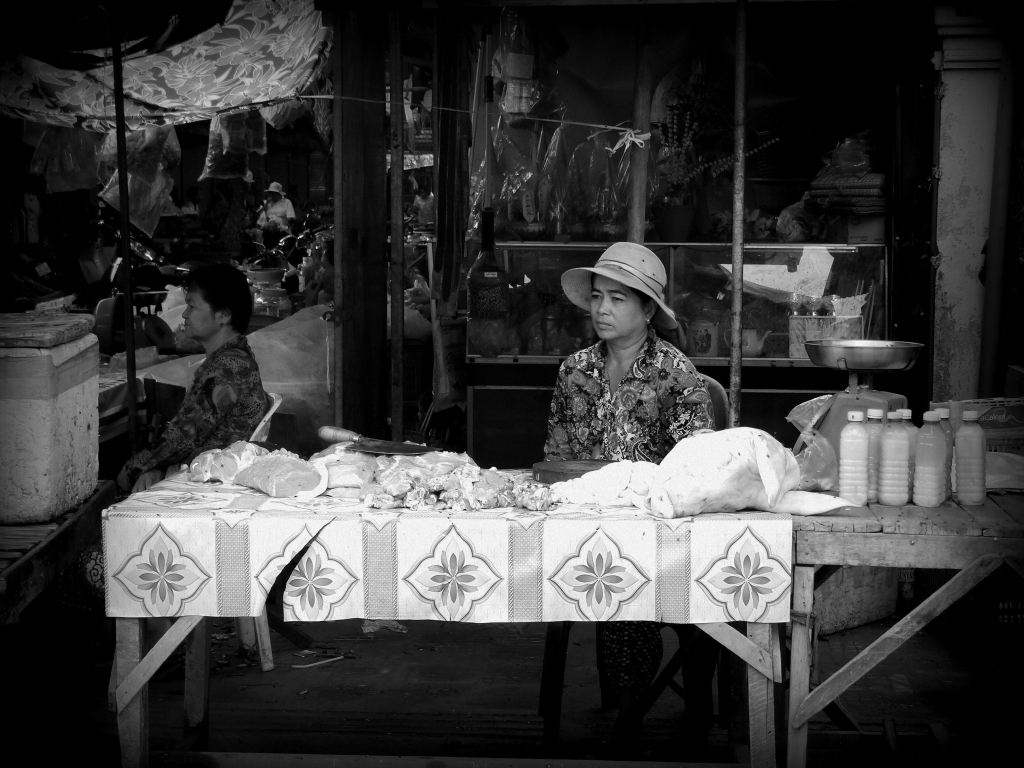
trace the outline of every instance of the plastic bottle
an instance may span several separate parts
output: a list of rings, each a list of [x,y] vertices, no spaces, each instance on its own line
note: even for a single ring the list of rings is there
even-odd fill
[[[868,452],[869,438],[864,423],[864,413],[860,411],[850,411],[847,415],[848,423],[840,433],[839,458],[839,492],[841,497],[855,504],[864,505],[868,500]]]
[[[943,431],[945,437],[947,449],[944,471],[944,499],[948,499],[952,498],[952,488],[953,466],[955,451],[955,433],[951,426],[949,418],[951,412],[946,408],[935,409],[940,418],[940,427]]]
[[[911,497],[913,493],[913,487],[914,473],[916,464],[915,459],[915,451],[917,436],[919,429],[912,421],[912,412],[910,408],[900,409],[904,427],[908,433],[909,443],[909,456],[908,477],[909,481],[908,486]]]
[[[944,490],[943,472],[945,466],[946,446],[944,433],[939,425],[940,416],[934,411],[926,411],[923,417],[925,423],[918,432],[915,451],[916,466],[914,479],[913,502],[916,506],[935,507],[942,503]]]
[[[963,423],[956,433],[955,442],[957,459],[956,474],[957,500],[961,505],[980,505],[984,503],[986,495],[986,440],[984,431],[978,422],[979,412],[967,410],[963,412]]]
[[[882,432],[884,428],[882,421],[884,413],[881,409],[868,409],[865,427],[869,437],[868,458],[868,502],[878,502],[878,472],[880,456],[880,447]]]
[[[909,459],[910,445],[909,436],[903,425],[901,414],[894,412],[890,414],[891,419],[885,427],[882,434],[880,452],[878,496],[879,503],[890,506],[903,506],[909,502]]]

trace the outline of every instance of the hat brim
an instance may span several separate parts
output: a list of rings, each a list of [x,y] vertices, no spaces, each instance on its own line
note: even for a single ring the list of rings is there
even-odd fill
[[[564,293],[574,305],[589,311],[593,282],[593,275],[600,275],[616,281],[633,289],[642,295],[652,299],[656,303],[657,309],[651,323],[659,328],[669,330],[677,327],[676,315],[652,289],[630,273],[610,265],[599,265],[594,267],[570,269],[561,275],[561,283]]]

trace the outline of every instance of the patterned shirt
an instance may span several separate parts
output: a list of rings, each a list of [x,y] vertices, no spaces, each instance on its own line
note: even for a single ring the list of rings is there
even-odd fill
[[[605,341],[584,349],[567,358],[560,368],[551,407],[544,460],[602,458],[608,460],[640,460],[659,463],[679,440],[697,433],[714,430],[713,406],[707,388],[692,363],[676,347],[658,338],[651,329],[641,352],[613,395],[605,370]]]
[[[238,336],[215,350],[197,369],[178,413],[171,419],[154,447],[136,454],[125,465],[131,485],[144,472],[157,468],[164,468],[187,462],[205,450],[225,447],[238,440],[248,440],[269,408],[270,399],[263,388],[257,362],[245,337]]]

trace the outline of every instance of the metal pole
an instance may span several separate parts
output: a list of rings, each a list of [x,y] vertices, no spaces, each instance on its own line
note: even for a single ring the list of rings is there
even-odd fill
[[[636,31],[636,70],[634,92],[633,129],[638,134],[646,133],[650,131],[652,49],[650,23],[644,14],[637,18]],[[643,243],[646,220],[646,194],[648,179],[648,158],[650,150],[650,141],[641,146],[635,144],[629,148],[631,162],[628,210],[628,222],[627,239],[632,242]]]
[[[391,263],[390,268],[391,288],[391,438],[396,441],[404,441],[404,366],[403,361],[404,339],[404,236],[403,177],[404,163],[403,140],[403,73],[401,43],[401,11],[396,9],[390,12],[390,56],[391,200]]]
[[[746,65],[746,0],[737,0],[736,13],[736,54],[734,108],[734,170],[732,264],[730,379],[730,409],[728,427],[739,427],[741,408],[742,328],[744,211],[745,174],[745,113],[746,91],[745,75]]]
[[[343,173],[342,150],[343,132],[342,71],[342,10],[336,10],[333,15],[334,31],[331,55],[332,61],[333,96],[332,124],[333,152],[334,230],[333,253],[334,275],[334,357],[335,364],[333,378],[334,394],[334,421],[336,426],[343,426],[342,398],[343,362],[342,315],[343,305],[342,256],[342,241],[344,234],[343,207]]]
[[[136,372],[133,299],[128,178],[126,143],[126,127],[124,105],[122,58],[123,28],[119,20],[115,19],[113,53],[113,80],[116,132],[116,144],[118,168],[120,218],[120,251],[124,281],[123,292],[125,349],[127,368],[128,424],[129,451],[133,456],[137,450],[137,427]]]

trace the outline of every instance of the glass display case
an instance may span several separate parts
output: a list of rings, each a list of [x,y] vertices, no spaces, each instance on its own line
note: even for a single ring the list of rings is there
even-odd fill
[[[743,359],[751,364],[807,360],[803,341],[822,338],[883,339],[888,335],[887,247],[883,245],[858,245],[755,243],[744,245]],[[560,275],[569,268],[594,265],[607,243],[556,243],[498,242],[495,249],[496,263],[486,274],[491,284],[508,285],[499,292],[474,280],[472,271],[468,283],[470,312],[467,330],[467,356],[472,360],[486,359],[527,362],[562,358],[597,341],[587,311],[573,306],[561,291]],[[731,243],[687,244],[647,243],[665,264],[668,280],[666,300],[681,322],[676,342],[696,364],[728,364],[731,290]],[[474,306],[486,308],[474,314]]]

